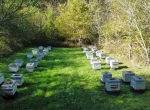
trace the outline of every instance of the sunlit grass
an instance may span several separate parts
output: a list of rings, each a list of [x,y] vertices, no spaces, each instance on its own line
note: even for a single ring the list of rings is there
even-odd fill
[[[134,66],[130,67],[122,61],[124,63],[120,64],[121,69],[116,70],[111,69],[105,65],[105,59],[99,59],[102,64],[102,70],[92,70],[89,59],[87,60],[85,55],[80,48],[53,48],[43,59],[39,61],[38,66],[33,73],[27,73],[25,70],[25,65],[30,60],[26,58],[26,53],[34,48],[27,48],[23,50],[3,59],[2,58],[0,63],[1,71],[5,76],[5,80],[9,80],[11,75],[8,71],[7,65],[13,61],[18,58],[22,58],[24,61],[24,67],[20,68],[18,73],[24,74],[24,79],[25,81],[23,86],[18,89],[18,94],[16,98],[12,100],[5,100],[0,97],[0,110],[5,110],[9,109],[14,110],[69,110],[149,110],[149,105],[150,97],[149,99],[150,91],[149,93],[150,87],[150,73],[144,68],[136,69]],[[101,72],[108,71],[112,73],[113,77],[118,77],[121,81],[122,75],[122,70],[133,70],[138,75],[142,75],[147,81],[146,92],[142,94],[135,94],[130,91],[129,85],[126,85],[121,82],[121,91],[118,96],[114,95],[109,95],[105,93],[104,84],[100,83]],[[0,93],[1,95],[1,90]]]

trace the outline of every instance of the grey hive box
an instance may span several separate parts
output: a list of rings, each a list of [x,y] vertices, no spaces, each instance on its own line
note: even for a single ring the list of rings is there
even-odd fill
[[[2,73],[0,73],[0,83],[1,85],[4,81],[4,74]]]
[[[51,49],[51,46],[47,46],[47,48],[50,52]]]
[[[48,53],[49,50],[46,48],[45,47],[43,51],[44,55]]]
[[[22,74],[12,74],[10,78],[11,80],[15,80],[17,84],[17,86],[22,86],[24,82],[24,75]]]
[[[112,74],[109,72],[102,72],[101,75],[102,73],[101,82],[104,83],[106,82],[106,78],[112,78]]]
[[[39,46],[38,48],[41,52],[42,51],[44,47],[43,46]]]
[[[34,60],[32,59],[31,58],[30,63],[34,63],[34,67],[38,67],[38,60]]]
[[[131,81],[131,76],[135,76],[135,73],[132,71],[122,71],[122,78],[123,82],[128,83],[132,82]]]
[[[17,91],[17,85],[16,81],[12,80],[13,81],[7,81],[3,83],[1,87],[2,87],[2,96],[13,96]]]
[[[37,53],[36,58],[37,60],[41,60],[42,59],[42,55],[39,53]]]
[[[28,52],[27,54],[27,58],[32,58],[33,56],[32,52]]]
[[[34,49],[33,51],[32,49],[32,54],[35,55],[40,51],[38,49]]]
[[[117,78],[106,78],[105,83],[105,90],[109,92],[119,92],[120,90],[120,80]]]
[[[29,72],[33,72],[34,70],[34,63],[27,63],[26,66],[26,71]]]
[[[21,59],[17,59],[13,62],[16,63],[17,63],[20,68],[23,64],[23,60]]]
[[[146,87],[146,81],[143,77],[139,76],[131,76],[131,81],[130,85],[134,90],[139,91],[145,91]]]
[[[17,72],[19,69],[19,65],[16,63],[10,63],[8,66],[9,73],[10,72]]]

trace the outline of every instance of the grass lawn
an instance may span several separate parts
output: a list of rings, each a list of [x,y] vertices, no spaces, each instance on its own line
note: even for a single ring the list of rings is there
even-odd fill
[[[0,72],[4,73],[5,81],[10,79],[11,73],[8,72],[8,64],[12,62],[16,59],[21,57],[24,61],[24,66],[19,69],[18,73],[24,74],[24,79],[25,81],[23,86],[18,89],[18,94],[16,98],[11,100],[5,100],[0,96],[0,110],[150,110],[150,104],[149,106],[150,98],[150,75],[145,68],[139,68],[137,69],[133,66],[130,67],[123,62],[120,65],[120,69],[116,70],[109,69],[109,67],[104,64],[106,60],[102,60],[98,59],[102,62],[102,70],[92,70],[89,59],[87,60],[85,55],[80,48],[53,48],[43,59],[38,62],[38,66],[33,73],[27,73],[25,69],[25,65],[30,60],[26,58],[26,53],[30,51],[35,48],[27,48],[1,60],[0,63],[0,68],[1,68]],[[136,74],[144,77],[147,81],[146,92],[142,94],[137,94],[130,92],[129,85],[126,85],[121,82],[121,91],[119,95],[110,95],[105,93],[104,85],[100,83],[101,72],[108,71],[112,73],[113,77],[117,77],[121,80],[123,70],[133,70]],[[1,91],[0,89],[0,94],[2,94]]]

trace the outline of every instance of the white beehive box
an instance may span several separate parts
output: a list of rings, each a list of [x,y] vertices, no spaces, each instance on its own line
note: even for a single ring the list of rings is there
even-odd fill
[[[42,58],[42,56],[39,52],[36,56],[37,61],[38,60],[41,60]]]
[[[110,65],[110,60],[114,60],[114,58],[110,57],[106,57],[106,61],[105,59],[106,63],[106,65]]]
[[[143,77],[139,76],[131,76],[131,81],[130,86],[133,87],[134,90],[145,90],[146,86],[146,81]]]
[[[131,71],[122,71],[122,80],[125,82],[131,82],[131,76],[135,76],[135,73]]]
[[[23,85],[24,81],[24,75],[22,74],[12,74],[10,78],[12,80],[10,81],[15,80],[17,84],[17,86],[19,86]]]
[[[89,45],[90,50],[92,47],[93,49],[93,45]]]
[[[4,81],[4,74],[2,73],[0,73],[0,83],[1,85]]]
[[[34,67],[37,67],[38,65],[38,60],[34,60],[32,59],[31,58],[30,63],[34,63]]]
[[[2,95],[5,96],[13,96],[17,91],[17,85],[16,81],[12,80],[13,81],[7,81],[3,83],[1,87],[2,87]]]
[[[100,52],[99,55],[100,58],[102,59],[106,58],[106,54],[104,52]]]
[[[19,67],[17,63],[10,63],[8,66],[9,73],[10,72],[17,72],[19,69]]]
[[[33,51],[32,49],[32,54],[35,55],[40,51],[38,49],[34,49]]]
[[[120,91],[120,80],[117,78],[106,78],[105,83],[105,87],[106,91],[113,91],[111,92],[117,91],[115,92]]]
[[[26,67],[26,71],[29,72],[33,72],[34,70],[34,63],[27,63]]]
[[[17,64],[18,64],[18,65],[20,68],[23,64],[23,60],[21,59],[17,59],[13,62]]]
[[[106,82],[106,78],[112,78],[112,74],[109,72],[102,72],[101,75],[102,73],[101,82],[104,83]]]
[[[84,53],[89,50],[88,49],[88,48],[84,47],[83,49],[83,53]]]
[[[96,56],[98,57],[100,52],[101,51],[96,51]]]
[[[33,56],[32,52],[28,52],[27,54],[27,58],[32,58]]]
[[[49,50],[46,48],[45,47],[43,51],[44,55],[48,53]]]
[[[94,47],[92,49],[93,54],[94,53],[97,53],[95,52],[99,50],[98,49]]]
[[[42,51],[44,47],[43,46],[39,46],[38,48],[41,52]]]
[[[118,69],[119,67],[119,62],[116,60],[110,60],[110,68],[113,69]]]
[[[86,53],[87,60],[88,59],[92,59],[93,58],[93,54],[88,52],[89,53]]]
[[[90,61],[91,66],[93,63],[97,61],[97,58],[91,58]]]
[[[49,46],[46,48],[50,51],[51,50],[51,46]]]
[[[93,62],[92,65],[92,69],[96,70],[101,69],[101,62],[97,60],[98,61]]]

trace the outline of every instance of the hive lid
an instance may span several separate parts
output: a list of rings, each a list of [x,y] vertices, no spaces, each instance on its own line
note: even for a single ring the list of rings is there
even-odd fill
[[[120,83],[120,80],[117,78],[106,78],[106,82],[111,83]]]
[[[16,81],[14,80],[10,80],[12,81],[7,81],[2,84],[2,88],[9,87],[13,87],[14,85],[15,83],[16,85]]]
[[[12,74],[11,79],[21,79],[23,76],[23,74]]]
[[[137,82],[145,82],[146,81],[143,77],[139,76],[131,76],[131,80],[132,79]]]
[[[3,73],[0,73],[0,77],[3,76]]]
[[[132,71],[122,71],[122,74],[130,74],[134,75],[136,74]]]

